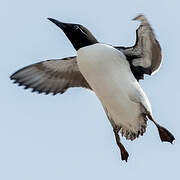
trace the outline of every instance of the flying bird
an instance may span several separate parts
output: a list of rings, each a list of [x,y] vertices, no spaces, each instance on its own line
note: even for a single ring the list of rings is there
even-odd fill
[[[68,88],[75,87],[81,87],[89,89],[95,93],[100,100],[108,118],[112,126],[116,141],[121,153],[121,159],[127,161],[129,154],[123,145],[120,140],[119,132],[128,140],[133,140],[143,135],[146,129],[148,119],[152,121],[157,127],[161,141],[166,141],[172,143],[175,138],[168,130],[161,126],[154,120],[150,103],[146,95],[140,86],[138,81],[144,77],[144,73],[150,75],[159,69],[161,62],[161,49],[150,25],[143,14],[137,16],[134,20],[138,20],[142,22],[136,32],[136,42],[134,46],[130,47],[115,47],[103,43],[99,43],[97,39],[93,36],[89,30],[80,24],[76,24],[64,23],[51,18],[48,19],[56,24],[60,28],[61,28],[77,51],[77,56],[59,59],[43,61],[23,68],[13,74],[10,78],[20,85],[25,86],[25,89],[32,88],[32,91],[43,92],[47,94],[51,93],[55,94],[60,93],[64,93]]]

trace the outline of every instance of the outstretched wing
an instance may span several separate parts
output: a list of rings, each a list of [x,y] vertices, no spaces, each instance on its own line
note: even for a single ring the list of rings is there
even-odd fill
[[[9,77],[13,80],[15,80],[14,83],[19,83],[20,86],[25,86],[25,89],[29,88],[33,88],[32,93],[36,91],[40,93],[47,93],[45,94],[53,93],[54,96],[58,93],[64,93],[68,88],[73,87],[81,87],[91,89],[89,85],[80,72],[77,64],[76,57],[69,57],[69,58],[50,60],[44,61],[34,64],[30,65],[19,70]]]
[[[139,75],[139,79],[143,79],[143,74],[147,74],[151,75],[154,72],[158,70],[161,64],[162,60],[161,52],[161,48],[150,25],[148,21],[144,15],[141,14],[136,17],[132,20],[137,20],[141,22],[140,26],[139,27],[136,31],[136,42],[134,46],[132,47],[115,47],[120,50],[125,54],[131,65],[131,68],[138,77],[138,73]]]
[[[133,65],[137,67],[137,66],[141,66],[147,69],[148,67],[150,70],[149,74],[157,70],[159,67],[161,63],[162,58],[161,55],[161,48],[150,25],[145,17],[146,16],[140,15],[133,19],[141,21],[141,25],[139,27],[136,32],[136,44],[134,48],[141,51],[142,57],[136,60],[136,58],[133,62]]]

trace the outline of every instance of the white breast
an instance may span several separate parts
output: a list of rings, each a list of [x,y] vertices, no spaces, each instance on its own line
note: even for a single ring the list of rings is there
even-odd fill
[[[79,68],[81,72],[92,88],[98,97],[101,101],[104,108],[113,126],[122,127],[125,131],[129,131],[133,133],[137,133],[146,123],[144,117],[140,117],[143,112],[142,107],[143,106],[145,110],[151,113],[151,107],[149,102],[145,94],[134,77],[130,69],[129,64],[124,55],[119,51],[110,46],[103,44],[96,44],[82,48],[78,51],[77,60]]]

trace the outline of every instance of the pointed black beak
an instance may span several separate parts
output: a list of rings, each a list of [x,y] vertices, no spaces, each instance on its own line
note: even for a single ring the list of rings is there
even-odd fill
[[[60,28],[63,30],[67,27],[67,24],[59,21],[55,19],[51,18],[46,18],[55,24]]]

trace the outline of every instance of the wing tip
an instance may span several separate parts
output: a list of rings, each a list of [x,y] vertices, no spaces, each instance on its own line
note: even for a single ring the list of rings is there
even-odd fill
[[[22,89],[28,90],[26,89],[31,89],[31,92],[34,93],[48,95],[53,95],[54,96],[58,94],[58,92],[54,92],[46,91],[39,90],[35,88],[32,88],[27,85],[26,86],[23,82],[19,82],[17,78],[13,75],[17,74],[15,73],[13,74],[9,77],[11,81],[12,79],[13,83],[19,85],[17,86],[21,86],[24,88]]]
[[[11,75],[10,74],[10,78],[9,76],[10,80],[16,80],[15,76],[16,72]]]
[[[139,14],[131,20],[136,21],[140,21],[142,23],[148,23],[148,21],[144,14],[140,13]]]

